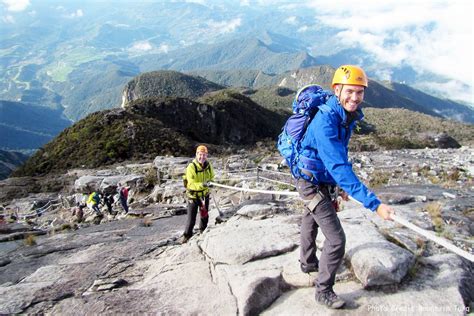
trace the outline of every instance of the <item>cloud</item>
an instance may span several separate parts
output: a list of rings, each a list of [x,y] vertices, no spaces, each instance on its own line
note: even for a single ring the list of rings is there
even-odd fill
[[[382,1],[368,0],[359,3],[355,6],[347,6],[345,1],[339,0],[330,1],[314,0],[305,4],[313,8],[317,19],[322,23],[338,30],[336,37],[338,43],[347,47],[359,46],[371,53],[376,60],[390,67],[406,65],[410,66],[420,74],[430,72],[443,77],[466,84],[471,95],[470,102],[472,102],[473,74],[473,26],[472,22],[473,2],[465,0],[455,1],[445,0],[423,1],[401,0],[388,0]]]
[[[304,25],[297,29],[297,32],[300,33],[306,32],[309,28],[308,26]]]
[[[8,11],[15,12],[20,12],[24,10],[30,5],[30,1],[28,0],[2,0],[3,4],[6,6]]]
[[[190,3],[194,3],[207,6],[207,1],[205,0],[185,0],[184,2]]]
[[[5,15],[7,16],[2,16],[1,18],[4,23],[8,23],[11,24],[15,23],[15,20],[13,16],[11,15]]]
[[[164,43],[160,45],[158,49],[159,54],[160,53],[164,53],[167,54],[169,52],[170,48],[170,46],[166,44],[165,45]]]
[[[212,21],[212,20],[208,22],[208,26],[211,27],[209,31],[218,34],[232,33],[233,32],[241,25],[241,18],[237,18],[227,21],[222,21],[216,22],[218,21]]]
[[[81,9],[77,9],[76,11],[72,13],[65,16],[67,18],[79,18],[84,16],[83,10]]]
[[[145,52],[150,50],[153,48],[149,41],[141,41],[139,42],[135,42],[130,49],[131,51],[138,52]]]
[[[282,22],[292,25],[296,25],[297,23],[297,21],[296,16],[291,16],[287,18]]]
[[[460,101],[469,102],[474,105],[474,100],[472,92],[469,91],[468,87],[464,84],[455,80],[451,80],[443,83],[427,82],[426,81],[416,84],[415,87],[424,91],[438,95],[439,97],[446,98],[456,101]],[[446,93],[440,93],[440,91],[444,91]]]

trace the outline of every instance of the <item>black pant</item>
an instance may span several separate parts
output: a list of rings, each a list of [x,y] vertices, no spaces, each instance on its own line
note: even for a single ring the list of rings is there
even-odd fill
[[[193,229],[196,221],[197,213],[198,209],[201,204],[201,199],[189,199],[187,206],[187,220],[185,230],[183,235],[189,239],[193,234]],[[204,231],[207,226],[209,218],[206,213],[204,217],[201,212],[200,219],[200,223],[199,230]],[[208,212],[209,209],[209,196],[203,197],[205,207]]]
[[[322,194],[322,199],[313,210],[306,209],[304,216],[302,218],[300,239],[301,243],[300,248],[300,262],[307,266],[317,265],[318,261],[316,257],[316,244],[315,242],[319,227],[326,238],[324,243],[321,256],[319,260],[319,273],[315,282],[316,292],[326,292],[332,290],[335,280],[335,276],[338,268],[342,262],[345,251],[345,234],[331,200],[329,193],[328,188],[324,186],[320,188],[306,181],[299,179],[297,186],[298,191],[303,200],[307,202],[313,198],[315,194]]]
[[[106,206],[109,213],[110,214],[112,214],[113,213],[112,204],[109,199],[104,199],[104,202]]]
[[[98,216],[101,216],[102,215],[100,211],[98,203],[97,204],[93,204],[92,207],[92,208]]]

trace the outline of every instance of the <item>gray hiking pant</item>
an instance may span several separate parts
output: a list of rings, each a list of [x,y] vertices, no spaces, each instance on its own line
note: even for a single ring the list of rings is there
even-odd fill
[[[329,194],[328,187],[324,186],[318,186],[299,178],[297,185],[297,190],[307,206],[314,197],[318,195],[316,199],[317,205],[311,210],[307,207],[305,213],[302,218],[300,236],[300,261],[303,265],[310,266],[318,265],[318,260],[316,256],[316,245],[315,241],[319,228],[326,238],[319,261],[319,273],[315,282],[316,292],[326,292],[332,290],[335,280],[336,273],[343,259],[345,248],[345,234],[333,205]]]

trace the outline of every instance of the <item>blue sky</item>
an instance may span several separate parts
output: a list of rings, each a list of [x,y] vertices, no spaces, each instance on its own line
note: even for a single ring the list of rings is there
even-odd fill
[[[282,1],[252,0],[243,0],[239,1],[230,1],[233,5],[261,7],[271,6],[289,14],[283,22],[298,27],[298,32],[311,32],[316,26],[322,24],[337,30],[336,38],[341,47],[363,46],[366,51],[370,52],[377,61],[384,65],[377,74],[380,79],[391,79],[390,66],[409,65],[420,73],[429,72],[443,76],[447,79],[444,83],[435,83],[431,81],[417,83],[416,88],[443,91],[447,89],[451,92],[450,98],[474,104],[473,41],[474,2],[470,0],[368,0],[357,2],[340,0]],[[32,0],[2,0],[4,7],[2,20],[14,22],[15,16],[27,12]],[[227,21],[209,21],[216,30],[232,32],[238,29],[242,23],[241,15]],[[314,12],[314,24],[303,23],[294,12],[294,7],[300,7],[307,12]],[[205,0],[186,0],[209,6],[215,5],[217,1]],[[83,14],[81,9],[71,13],[80,18]]]

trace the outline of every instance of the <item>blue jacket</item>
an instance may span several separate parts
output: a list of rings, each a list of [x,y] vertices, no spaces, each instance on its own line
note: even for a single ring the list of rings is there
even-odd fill
[[[298,168],[308,170],[312,174],[311,178],[302,174],[302,177],[316,184],[324,184],[337,185],[355,199],[362,203],[368,209],[375,211],[381,203],[379,199],[356,176],[348,159],[348,146],[351,135],[357,121],[363,119],[363,114],[360,108],[357,112],[359,117],[348,124],[346,112],[334,94],[319,110],[309,125],[305,134],[301,142],[301,155],[298,162]]]

